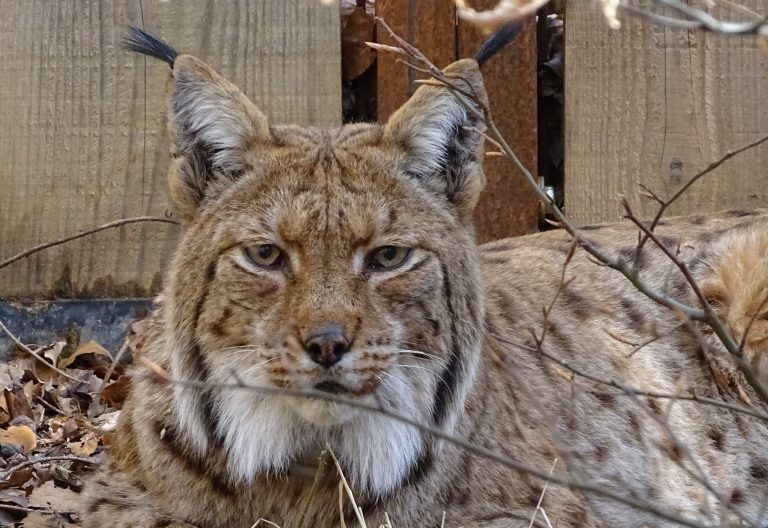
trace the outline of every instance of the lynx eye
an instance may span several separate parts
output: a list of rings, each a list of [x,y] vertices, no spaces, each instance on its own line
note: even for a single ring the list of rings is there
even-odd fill
[[[281,267],[284,263],[285,260],[283,251],[275,245],[271,244],[259,244],[257,245],[247,246],[244,250],[248,258],[257,266],[268,269],[273,269]]]
[[[392,246],[383,246],[370,253],[367,264],[368,271],[379,271],[393,269],[398,267],[404,263],[410,255],[411,249],[406,247]]]

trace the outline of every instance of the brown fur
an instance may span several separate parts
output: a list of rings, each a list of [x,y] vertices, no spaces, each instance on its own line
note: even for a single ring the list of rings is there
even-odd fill
[[[662,415],[721,492],[751,516],[757,514],[768,477],[768,430],[763,423],[712,406],[609,394],[567,381],[563,370],[537,353],[529,331],[542,329],[542,308],[553,301],[570,242],[562,231],[476,246],[470,219],[482,186],[480,134],[467,128],[483,126],[444,89],[423,86],[387,125],[354,125],[331,131],[268,125],[262,114],[240,92],[198,60],[184,55],[176,60],[169,122],[175,141],[170,193],[186,224],[144,354],[176,378],[306,389],[328,378],[343,384],[362,402],[379,402],[407,416],[546,471],[557,455],[556,475],[592,482],[623,495],[641,498],[701,522],[726,522],[730,515],[681,465],[685,458],[652,417]],[[324,402],[235,391],[158,385],[146,380],[135,382],[115,436],[108,465],[86,486],[85,526],[247,528],[263,517],[285,528],[298,527],[302,508],[307,508],[308,526],[325,528],[357,522],[349,505],[339,513],[337,476],[332,470],[307,503],[311,482],[297,476],[327,442],[338,456],[370,525],[379,526],[387,513],[396,527],[438,527],[445,511],[445,526],[527,527],[542,491],[542,482],[384,417]],[[544,350],[591,374],[642,389],[673,393],[681,382],[703,396],[728,400],[739,397],[714,382],[711,360],[687,329],[668,333],[677,322],[670,313],[646,299],[615,271],[594,264],[578,249],[566,273],[575,278],[553,303]],[[725,214],[670,220],[658,233],[681,250],[680,258],[695,268],[721,315],[739,336],[766,288],[766,212],[748,216]],[[553,486],[542,505],[557,526],[660,526],[659,518],[604,498]],[[339,325],[352,343],[344,359],[329,371],[310,361],[301,343],[327,324]],[[645,280],[685,303],[692,294],[659,250],[647,246],[638,262]],[[588,236],[615,255],[633,259],[637,230],[626,224],[590,227]],[[375,273],[363,265],[374,248],[390,245],[413,248],[409,259],[397,270]],[[280,245],[289,260],[281,270],[262,270],[247,261],[243,248],[264,243]],[[462,60],[445,70],[485,97],[476,63]],[[765,313],[759,312],[749,347],[763,350]],[[634,343],[669,333],[630,357]]]

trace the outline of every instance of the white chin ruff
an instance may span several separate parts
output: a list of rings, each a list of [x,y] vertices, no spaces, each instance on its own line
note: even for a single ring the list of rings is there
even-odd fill
[[[320,400],[300,400],[284,397],[260,397],[232,391],[220,393],[216,401],[219,415],[218,432],[223,438],[229,457],[228,466],[233,475],[245,482],[252,482],[262,474],[288,470],[308,452],[329,443],[345,469],[345,475],[355,489],[374,497],[386,495],[402,483],[423,449],[421,434],[417,429],[380,414]],[[419,418],[407,398],[402,406],[406,412]]]
[[[303,399],[295,402],[294,410],[303,419],[315,426],[322,427],[327,427],[344,424],[348,422],[360,414],[360,410],[346,405],[327,401],[310,399]]]

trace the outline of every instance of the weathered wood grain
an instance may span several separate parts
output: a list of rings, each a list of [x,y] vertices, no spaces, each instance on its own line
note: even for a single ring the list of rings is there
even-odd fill
[[[637,183],[643,183],[665,199],[694,174],[728,151],[768,134],[768,56],[759,52],[755,39],[664,28],[636,19],[627,20],[619,31],[610,30],[596,7],[588,2],[569,0],[566,7],[565,194],[567,213],[579,224],[619,219],[622,215],[621,196],[628,197],[642,216],[651,216],[658,206],[637,196]],[[764,145],[733,159],[693,186],[668,214],[683,214],[768,205],[768,146]],[[764,0],[748,0],[739,3],[768,15]]]
[[[456,19],[454,3],[443,0],[377,0],[375,5],[377,17],[384,19],[396,33],[421,50],[438,67],[444,67],[457,59]],[[379,52],[377,56],[377,117],[380,122],[386,121],[413,93],[418,86],[413,81],[426,76],[408,68],[398,60],[404,58],[391,53]],[[377,27],[377,42],[389,45],[395,44],[383,28]]]
[[[535,172],[537,159],[536,78],[536,31],[533,23],[529,23],[514,43],[502,51],[484,66],[483,71],[495,120],[523,161]],[[471,57],[488,36],[473,26],[457,20],[453,3],[442,0],[419,1],[409,0],[376,0],[377,16],[381,17],[399,34],[415,45],[437,66],[442,67],[460,58]],[[481,242],[534,232],[538,226],[539,204],[534,194],[509,160],[489,157],[484,163],[487,179],[487,184],[475,216],[478,238]],[[378,120],[383,122],[411,95],[417,86],[412,82],[425,76],[407,68],[394,54],[378,53],[377,58],[377,100]],[[384,44],[394,44],[382,28],[377,31],[377,42]],[[495,0],[474,1],[472,5],[479,9],[495,6]]]
[[[164,114],[169,75],[166,64],[124,52],[119,46],[127,24],[133,24],[160,35],[181,50],[202,58],[245,91],[274,121],[337,126],[341,121],[339,17],[338,8],[312,0],[257,0],[230,2],[194,0],[101,1],[97,0],[0,0],[0,227],[0,261],[28,247],[110,221],[131,216],[162,215],[166,209],[165,177],[168,161]],[[50,298],[59,297],[146,296],[156,289],[173,247],[177,228],[156,224],[127,226],[41,252],[0,271],[0,297]]]
[[[537,46],[535,21],[531,19],[525,25],[524,29],[514,42],[501,51],[482,67],[494,122],[525,166],[536,175],[538,155],[537,96]],[[484,166],[487,182],[475,214],[478,239],[482,242],[531,233],[537,231],[541,205],[534,191],[511,161],[503,157],[485,157]],[[459,21],[459,57],[472,56],[488,36],[469,23]],[[477,9],[490,8],[498,2],[486,0],[472,2]],[[486,150],[499,150],[492,145],[486,143]]]

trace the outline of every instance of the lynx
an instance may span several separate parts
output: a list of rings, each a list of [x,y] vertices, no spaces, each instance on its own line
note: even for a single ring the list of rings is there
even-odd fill
[[[683,325],[673,312],[650,301],[617,272],[595,263],[560,230],[477,246],[471,220],[483,186],[481,117],[442,86],[424,85],[384,124],[354,124],[331,130],[272,125],[247,97],[203,62],[137,30],[131,47],[170,63],[173,77],[169,116],[173,160],[168,177],[171,199],[185,226],[142,355],[172,379],[162,384],[150,375],[136,377],[104,467],[86,486],[82,517],[87,527],[156,527],[247,528],[268,521],[284,528],[352,526],[361,512],[370,526],[419,527],[545,527],[539,504],[550,522],[560,527],[656,527],[688,522],[697,525],[762,524],[768,481],[768,429],[765,406],[706,327]],[[687,264],[726,325],[745,346],[745,358],[759,366],[768,336],[768,312],[762,300],[768,292],[768,213],[759,209],[663,220],[657,236]],[[690,286],[654,243],[636,254],[637,228],[627,223],[584,227],[584,233],[605,251],[636,265],[645,281],[675,300],[696,305]],[[477,61],[465,58],[443,70],[482,102],[486,97]],[[330,398],[290,396],[279,390],[316,391]],[[339,494],[340,473],[347,480],[355,502]],[[333,397],[387,410],[394,416],[335,401]],[[318,460],[326,448],[338,459],[340,469]],[[456,439],[498,456],[494,459],[467,450]],[[230,389],[223,384],[272,388],[269,392]],[[683,393],[709,399],[713,404],[674,398]],[[562,483],[543,490],[547,472]]]

